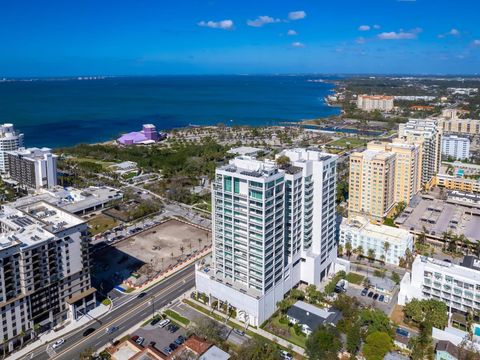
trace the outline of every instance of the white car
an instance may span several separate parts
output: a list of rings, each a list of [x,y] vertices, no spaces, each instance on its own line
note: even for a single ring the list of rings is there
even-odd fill
[[[55,349],[59,347],[65,343],[65,340],[62,338],[58,340],[52,344],[52,348]]]
[[[170,322],[170,320],[169,319],[165,319],[163,320],[159,323],[160,328],[161,327],[162,328],[169,324]]]
[[[293,356],[289,353],[286,351],[282,350],[281,352],[280,350],[280,355],[282,359],[289,360],[293,360]]]

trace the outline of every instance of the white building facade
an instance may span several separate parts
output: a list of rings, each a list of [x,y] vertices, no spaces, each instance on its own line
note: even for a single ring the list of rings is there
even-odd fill
[[[470,141],[468,138],[460,137],[453,135],[448,136],[442,136],[442,155],[456,159],[454,160],[459,160],[468,159],[470,156]]]
[[[206,294],[210,300],[216,299],[236,308],[239,319],[258,326],[275,312],[277,302],[283,299],[285,294],[301,281],[318,285],[322,279],[335,270],[336,253],[335,234],[335,189],[337,156],[323,153],[316,150],[294,149],[280,153],[290,158],[291,164],[280,168],[273,162],[262,162],[250,157],[237,157],[227,165],[217,169],[212,193],[213,213],[213,248],[212,263],[198,268],[196,272],[196,291]]]
[[[0,125],[0,172],[4,174],[7,170],[6,158],[5,151],[11,151],[16,150],[23,146],[24,135],[17,132],[14,128],[13,124],[5,123],[7,124]]]
[[[411,272],[407,272],[402,280],[398,300],[398,305],[404,305],[414,299],[434,299],[445,302],[449,307],[451,311],[457,311],[465,313],[471,311],[474,313],[480,310],[480,269],[480,262],[479,260],[476,268],[453,264],[449,262],[443,261],[422,256],[417,256],[413,262]]]
[[[368,255],[368,251],[372,249],[375,255],[375,259],[383,261],[388,264],[399,265],[400,259],[405,256],[407,249],[413,251],[414,242],[413,235],[406,230],[389,226],[373,224],[366,219],[361,217],[356,217],[349,219],[343,218],[340,227],[340,232],[339,243],[344,249],[347,243],[351,244],[352,249],[356,249],[362,247],[364,255]]]
[[[57,185],[57,155],[53,154],[49,148],[21,148],[17,150],[5,152],[6,162],[6,170],[12,180],[16,181],[19,185],[34,189],[47,188],[51,189]]]

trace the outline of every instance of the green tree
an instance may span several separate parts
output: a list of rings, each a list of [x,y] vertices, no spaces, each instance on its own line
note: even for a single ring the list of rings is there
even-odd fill
[[[247,359],[256,360],[281,360],[280,353],[277,346],[269,342],[267,343],[259,339],[253,338],[241,345],[234,359],[243,360]]]
[[[367,252],[368,256],[368,258],[372,261],[376,260],[375,259],[375,250],[373,248],[369,248]]]
[[[400,284],[401,279],[398,273],[392,270],[391,273],[391,279],[396,285]]]
[[[290,165],[291,162],[289,157],[284,155],[280,155],[276,160],[276,164],[281,167],[284,167]]]
[[[361,245],[357,247],[356,251],[359,257],[363,257],[364,253],[363,245],[362,247]]]
[[[447,306],[444,302],[432,299],[424,300],[413,299],[413,300],[406,304],[403,310],[406,320],[416,323],[417,325],[424,324],[430,327],[434,326],[441,329],[445,328],[448,322],[448,310]]]
[[[346,242],[345,246],[346,254],[347,252],[347,257],[350,259],[352,251],[352,246],[351,242]]]
[[[393,337],[394,332],[390,320],[386,314],[382,311],[378,309],[372,309],[366,308],[368,309],[362,309],[360,313],[360,318],[362,326],[366,326],[368,335],[374,332],[383,332],[388,334]]]
[[[361,342],[361,329],[360,324],[359,322],[355,322],[353,326],[352,326],[347,330],[346,337],[346,350],[352,355],[356,354],[360,346]]]
[[[88,348],[84,350],[79,354],[79,359],[82,360],[89,360],[93,358],[94,353],[94,349],[92,348]]]
[[[322,325],[313,332],[306,340],[306,354],[310,360],[336,360],[339,352],[342,348],[342,344],[339,331],[334,326],[328,325]]]
[[[391,337],[387,333],[376,331],[367,336],[363,350],[363,354],[367,360],[383,360],[385,356],[389,351],[393,349],[393,345]]]
[[[421,324],[420,329],[419,336],[411,338],[408,345],[411,351],[411,356],[412,360],[416,360],[433,359],[434,352],[432,339],[431,336],[431,327]]]
[[[284,299],[282,300],[277,302],[277,307],[281,314],[285,314],[290,306],[290,302],[286,299]]]

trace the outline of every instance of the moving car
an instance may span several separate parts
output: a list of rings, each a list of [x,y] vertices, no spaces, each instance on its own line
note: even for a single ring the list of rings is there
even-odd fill
[[[245,332],[235,328],[234,330],[233,328],[233,332],[234,332],[239,335],[242,336],[246,335],[245,334]]]
[[[107,334],[110,334],[118,330],[119,329],[118,326],[113,326],[111,327],[107,327],[105,330]]]
[[[52,344],[52,348],[55,349],[59,347],[65,343],[65,340],[62,338],[58,340]]]
[[[96,329],[94,328],[90,328],[86,329],[83,333],[84,338],[85,337],[93,333]]]

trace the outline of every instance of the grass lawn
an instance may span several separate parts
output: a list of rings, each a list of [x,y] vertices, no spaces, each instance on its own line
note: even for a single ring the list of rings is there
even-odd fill
[[[92,236],[96,235],[105,231],[113,228],[117,226],[119,222],[115,219],[109,216],[102,214],[100,214],[88,220],[89,230]]]
[[[289,327],[288,324],[284,324],[280,323],[280,319],[279,314],[271,318],[263,329],[269,332],[276,336],[280,337],[305,349],[306,336],[302,334],[301,335],[297,335],[294,330],[293,327]],[[283,335],[279,332],[272,332],[268,327],[273,327],[284,331],[290,333],[287,336]]]
[[[346,276],[346,280],[350,283],[356,284],[357,285],[361,285],[365,277],[359,274],[350,272]]]
[[[338,146],[340,147],[353,149],[357,147],[362,146],[366,144],[366,141],[363,139],[359,139],[351,137],[345,137],[329,143],[328,142],[327,146]]]
[[[190,322],[190,320],[182,316],[176,312],[170,309],[166,309],[164,313],[170,318],[175,321],[183,325],[184,326],[188,326]]]

